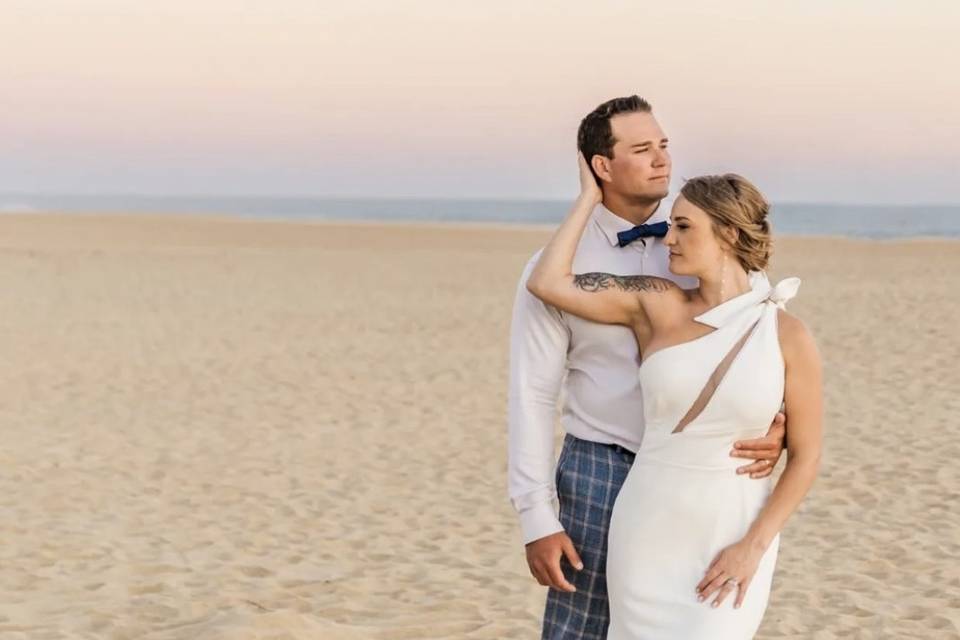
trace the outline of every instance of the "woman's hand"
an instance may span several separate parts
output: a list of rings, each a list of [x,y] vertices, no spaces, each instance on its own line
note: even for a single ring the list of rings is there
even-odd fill
[[[596,205],[602,201],[602,192],[582,152],[578,152],[579,177],[580,181],[580,198],[585,199],[591,204]]]
[[[703,579],[696,587],[699,601],[704,602],[715,593],[720,592],[712,603],[712,607],[718,607],[734,588],[739,590],[733,608],[740,608],[765,550],[757,543],[744,539],[722,550],[710,565]]]

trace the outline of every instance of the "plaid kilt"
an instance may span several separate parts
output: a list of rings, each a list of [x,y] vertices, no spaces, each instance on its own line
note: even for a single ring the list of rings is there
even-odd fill
[[[565,576],[578,590],[571,593],[548,589],[541,640],[602,640],[606,638],[609,616],[605,569],[609,523],[615,499],[633,462],[634,454],[619,446],[586,441],[566,434],[557,466],[556,481],[559,503],[559,518],[584,563],[584,569],[578,572],[562,556],[561,567]]]

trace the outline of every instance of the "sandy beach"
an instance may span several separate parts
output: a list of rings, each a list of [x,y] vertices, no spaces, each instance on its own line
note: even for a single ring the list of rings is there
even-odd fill
[[[102,639],[111,640],[381,640],[537,638],[545,591],[527,573],[518,524],[507,498],[505,405],[508,328],[516,280],[525,261],[549,236],[545,229],[254,221],[221,217],[13,214],[0,216],[1,357],[0,366],[0,554],[0,637],[4,640]],[[875,241],[823,238],[778,239],[771,278],[798,275],[804,283],[790,307],[816,334],[826,367],[826,451],[820,479],[783,534],[772,598],[759,639],[960,638],[960,339],[960,242],[941,240]]]

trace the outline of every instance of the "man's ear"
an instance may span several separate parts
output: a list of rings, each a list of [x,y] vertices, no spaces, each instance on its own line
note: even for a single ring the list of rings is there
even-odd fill
[[[613,179],[610,173],[610,159],[600,154],[595,154],[591,159],[591,165],[596,175],[601,181],[609,182]]]

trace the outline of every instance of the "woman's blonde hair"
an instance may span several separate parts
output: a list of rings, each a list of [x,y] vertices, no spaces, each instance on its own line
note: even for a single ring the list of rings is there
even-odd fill
[[[681,191],[681,195],[708,215],[714,224],[714,230],[719,231],[718,227],[731,227],[737,232],[737,238],[732,247],[736,257],[746,271],[765,270],[771,256],[772,240],[768,218],[770,205],[757,188],[745,178],[737,174],[728,173],[721,175],[709,175],[696,177],[686,181]]]

